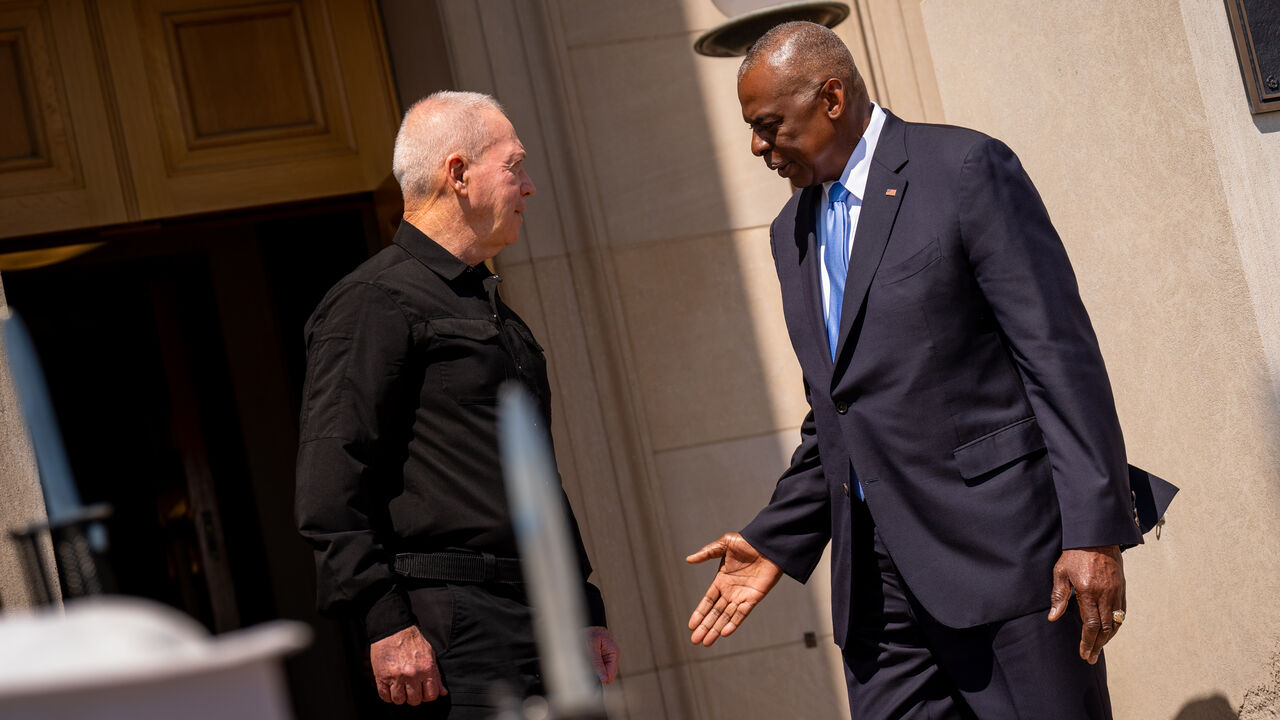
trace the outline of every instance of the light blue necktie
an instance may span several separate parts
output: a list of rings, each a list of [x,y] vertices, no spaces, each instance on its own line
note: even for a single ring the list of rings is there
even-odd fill
[[[849,194],[847,189],[838,181],[832,184],[828,192],[829,204],[824,217],[823,253],[828,279],[828,307],[826,326],[831,355],[834,362],[839,335],[842,305],[849,264],[849,214],[846,200]],[[865,501],[865,495],[859,479],[851,466],[850,471],[853,482],[853,492],[859,500]]]
[[[829,204],[824,217],[825,224],[823,237],[824,263],[828,277],[828,311],[826,319],[826,327],[831,355],[834,362],[839,335],[842,304],[849,264],[849,218],[847,202],[848,190],[838,181],[829,186]]]

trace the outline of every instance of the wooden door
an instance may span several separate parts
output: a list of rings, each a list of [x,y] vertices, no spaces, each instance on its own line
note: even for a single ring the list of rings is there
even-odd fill
[[[252,207],[371,191],[389,177],[398,113],[375,0],[0,0],[0,238]]]
[[[92,29],[82,3],[26,1],[0,3],[0,237],[18,236],[62,228],[120,223],[127,219],[126,206],[107,110],[108,97],[102,91]]]

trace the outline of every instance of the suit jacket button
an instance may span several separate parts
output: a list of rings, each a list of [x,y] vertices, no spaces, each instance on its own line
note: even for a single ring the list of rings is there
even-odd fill
[[[842,483],[843,491],[846,496],[849,496],[850,492],[849,485],[846,483]]]
[[[838,401],[835,406],[837,413],[843,415],[847,413],[848,409],[848,404],[843,401]]]

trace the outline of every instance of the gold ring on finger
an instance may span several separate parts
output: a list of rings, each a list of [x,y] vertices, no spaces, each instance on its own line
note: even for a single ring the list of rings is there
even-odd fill
[[[1123,610],[1114,610],[1112,615],[1114,622],[1118,625],[1123,623],[1126,617],[1126,612]]]

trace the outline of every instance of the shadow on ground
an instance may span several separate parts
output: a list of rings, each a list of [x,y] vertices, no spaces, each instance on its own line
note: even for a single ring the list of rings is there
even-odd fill
[[[1236,720],[1240,717],[1225,697],[1219,694],[1206,698],[1194,700],[1185,705],[1172,720]]]

